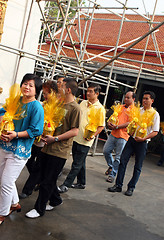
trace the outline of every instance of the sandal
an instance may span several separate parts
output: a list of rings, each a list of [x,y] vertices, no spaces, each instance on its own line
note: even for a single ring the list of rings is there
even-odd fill
[[[110,167],[106,170],[105,175],[109,175],[112,170],[112,168]]]
[[[15,211],[20,212],[21,212],[21,205],[18,203],[17,205],[13,207],[14,206],[11,206],[10,211],[8,215],[9,215],[13,212]]]
[[[5,219],[5,217],[4,216],[0,216],[0,225],[2,225]]]
[[[108,181],[106,182],[113,183],[114,179],[112,176],[108,176],[109,177],[105,180]]]

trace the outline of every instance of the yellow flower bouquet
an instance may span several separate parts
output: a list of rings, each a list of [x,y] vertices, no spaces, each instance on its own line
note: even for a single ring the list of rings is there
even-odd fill
[[[150,108],[152,109],[145,110],[143,114],[140,115],[140,118],[138,123],[139,127],[136,131],[136,137],[140,137],[142,138],[146,137],[147,133],[147,127],[149,127],[153,125],[153,120],[155,115],[155,111],[154,108]]]
[[[10,89],[9,94],[9,98],[6,99],[6,102],[3,107],[6,111],[2,118],[2,120],[0,123],[0,136],[1,134],[1,133],[6,134],[7,134],[7,131],[12,131],[15,129],[14,126],[13,120],[18,120],[24,117],[22,113],[23,113],[24,109],[22,109],[23,104],[22,104],[20,100],[21,94],[21,92],[19,84],[13,84]]]
[[[144,121],[144,123],[141,123],[139,128],[137,129],[136,136],[139,137],[143,138],[146,137],[147,133],[147,125]]]
[[[140,103],[138,102],[139,103],[135,104],[128,109],[128,114],[130,121],[129,125],[127,127],[127,133],[132,136],[135,134],[138,124],[140,117]]]
[[[114,105],[111,106],[111,108],[114,112],[113,113],[109,118],[107,122],[110,122],[111,124],[118,125],[119,123],[118,115],[119,117],[119,115],[122,111],[122,104],[121,106],[119,102],[118,104]]]
[[[99,108],[93,107],[95,106],[90,106],[88,114],[88,123],[85,128],[84,134],[84,138],[86,139],[90,139],[95,135],[93,134],[97,131],[97,127],[99,126],[99,121],[101,114],[101,109]]]
[[[138,121],[139,121],[137,117],[134,117],[134,118],[129,124],[127,127],[127,133],[132,136],[133,136],[136,130],[138,125]]]
[[[64,101],[60,100],[57,98],[55,93],[51,93],[50,97],[49,97],[48,101],[43,102],[44,106],[43,105],[44,111],[44,126],[43,135],[49,135],[53,136],[55,130],[61,123],[63,119],[65,114]]]

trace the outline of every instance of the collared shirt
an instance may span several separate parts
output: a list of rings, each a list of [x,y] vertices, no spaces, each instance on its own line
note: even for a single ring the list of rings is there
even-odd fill
[[[77,136],[75,138],[74,136],[74,141],[82,145],[88,146],[91,147],[94,141],[94,139],[88,141],[83,138],[86,125],[89,123],[88,118],[88,114],[90,107],[95,106],[93,107],[100,108],[101,110],[100,117],[98,126],[105,126],[105,110],[102,104],[101,104],[98,99],[94,104],[91,104],[88,100],[84,100],[80,103],[81,115],[81,120],[79,128],[79,132]]]
[[[65,108],[66,114],[63,120],[63,124],[56,128],[54,135],[55,136],[61,135],[62,134],[74,128],[79,128],[80,118],[81,113],[80,112],[80,108],[76,101],[75,101],[65,104]],[[72,145],[73,139],[73,137],[71,137],[71,138],[63,140],[46,145],[43,147],[42,152],[46,153],[47,154],[62,158],[66,159],[69,157]]]
[[[159,132],[160,124],[160,117],[158,112],[157,112],[153,107],[149,109],[150,111],[154,110],[155,112],[155,113],[152,125],[148,127],[147,128],[147,135],[148,135],[152,132],[154,131]],[[142,115],[145,111],[143,107],[141,107],[140,110],[140,111]],[[147,141],[149,141],[152,139],[147,139]],[[135,138],[135,135],[132,137]],[[137,129],[139,127],[138,125]]]
[[[0,141],[0,146],[3,150],[7,152],[11,152],[17,157],[20,159],[24,159],[24,160],[28,159],[31,155],[31,148],[34,141],[35,137],[41,135],[43,131],[44,117],[44,112],[43,108],[40,103],[36,100],[23,105],[26,110],[27,107],[27,115],[26,117],[19,120],[13,120],[16,132],[27,131],[29,138],[19,138],[17,139],[15,138],[9,142],[5,142],[1,140]],[[0,110],[0,115],[4,115],[5,111],[3,107]]]

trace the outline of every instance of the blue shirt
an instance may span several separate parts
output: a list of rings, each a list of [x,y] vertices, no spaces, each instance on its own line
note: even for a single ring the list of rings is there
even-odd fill
[[[0,147],[6,151],[8,152],[12,152],[17,157],[21,159],[28,159],[31,155],[31,148],[34,141],[35,137],[41,135],[43,131],[44,117],[44,112],[43,108],[40,103],[36,100],[34,101],[33,101],[23,105],[23,109],[24,108],[26,113],[25,117],[19,120],[13,120],[16,132],[27,131],[29,136],[29,138],[19,138],[17,139],[15,138],[9,142],[5,142],[1,140],[0,141]],[[6,109],[2,108],[0,110],[0,116],[4,115]]]

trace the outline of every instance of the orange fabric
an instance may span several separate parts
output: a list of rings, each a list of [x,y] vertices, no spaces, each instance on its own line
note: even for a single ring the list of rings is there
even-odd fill
[[[127,141],[129,137],[128,133],[127,132],[127,128],[124,128],[120,129],[112,130],[111,134],[115,137],[118,138],[122,138],[126,140]],[[118,119],[119,117],[119,121],[118,125],[123,124],[127,122],[129,122],[129,118],[127,112],[128,108],[125,108],[125,105],[123,105],[122,112],[123,113],[119,114]]]

